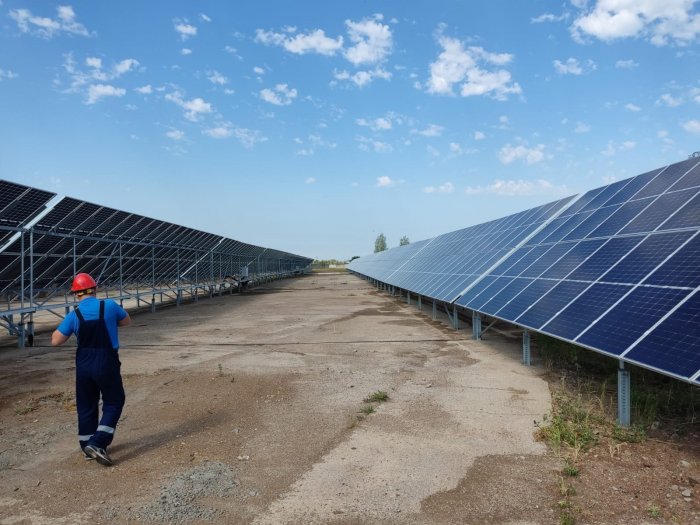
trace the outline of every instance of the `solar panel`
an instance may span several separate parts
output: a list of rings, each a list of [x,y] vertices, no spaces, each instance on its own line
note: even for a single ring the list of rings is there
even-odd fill
[[[566,340],[697,384],[700,372],[700,159],[693,158],[589,191],[557,213],[550,213],[535,229],[524,228],[504,242],[489,243],[488,239],[522,227],[524,223],[513,216],[433,238],[428,248],[413,256],[414,261],[404,261],[395,253],[384,254],[381,259],[403,269],[388,274],[398,286]],[[445,293],[445,280],[464,287],[456,299]],[[475,272],[475,254],[496,255]],[[423,272],[424,280],[397,279],[398,274]],[[372,271],[370,260],[362,264]],[[350,269],[356,272],[359,265],[351,264]]]

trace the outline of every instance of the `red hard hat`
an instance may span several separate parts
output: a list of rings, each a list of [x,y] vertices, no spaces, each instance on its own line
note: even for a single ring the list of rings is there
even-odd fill
[[[76,292],[85,290],[93,288],[96,288],[97,284],[93,278],[89,274],[85,273],[80,273],[75,276],[71,288],[71,292]]]

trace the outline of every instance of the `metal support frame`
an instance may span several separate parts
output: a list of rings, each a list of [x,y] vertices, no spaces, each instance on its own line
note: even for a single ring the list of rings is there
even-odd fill
[[[458,312],[457,305],[453,305],[453,326],[455,330],[459,330],[459,317]]]
[[[417,303],[417,307],[419,311],[422,311],[422,296],[420,295],[418,295]]]
[[[411,303],[411,295],[410,291],[407,290],[407,298],[406,296],[407,304],[410,305]]]
[[[631,390],[630,371],[625,368],[624,361],[620,360],[619,362],[618,375],[618,422],[621,427],[629,427],[631,423]]]
[[[531,365],[531,339],[530,332],[524,329],[522,339],[522,352],[523,354],[522,361],[524,365],[529,366]]]
[[[472,322],[473,334],[472,338],[475,340],[481,340],[482,330],[481,328],[482,322],[481,314],[476,311],[473,311],[472,316]]]
[[[432,303],[432,318],[433,320],[437,320],[437,304],[435,300],[433,300]]]

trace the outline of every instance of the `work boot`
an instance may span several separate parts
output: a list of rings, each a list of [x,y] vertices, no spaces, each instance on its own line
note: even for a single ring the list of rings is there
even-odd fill
[[[94,459],[99,463],[104,466],[111,466],[113,463],[109,457],[105,449],[98,447],[94,445],[87,445],[84,449],[85,454],[90,457]]]

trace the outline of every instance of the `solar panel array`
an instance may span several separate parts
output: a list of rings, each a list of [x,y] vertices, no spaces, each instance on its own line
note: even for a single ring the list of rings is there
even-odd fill
[[[6,181],[0,181],[0,239],[6,239],[0,246],[0,292],[9,299],[25,292],[19,290],[31,280],[33,291],[58,291],[66,289],[76,271],[88,272],[95,276],[101,286],[168,285],[175,283],[197,283],[222,279],[226,276],[239,274],[245,266],[253,273],[290,273],[308,266],[313,259],[281,251],[253,245],[175,224],[66,197],[62,199],[43,215],[38,216],[55,194]],[[34,219],[33,223],[22,237],[16,233]]]
[[[497,264],[470,281],[453,302],[466,308],[577,344],[700,385],[700,160],[691,159],[589,191],[558,214],[553,214],[539,231],[527,238]],[[427,289],[421,279],[400,286],[415,292]],[[456,288],[464,282],[462,274],[456,273],[450,277]],[[371,269],[371,261],[364,261],[365,268]],[[363,274],[352,263],[350,269]]]

